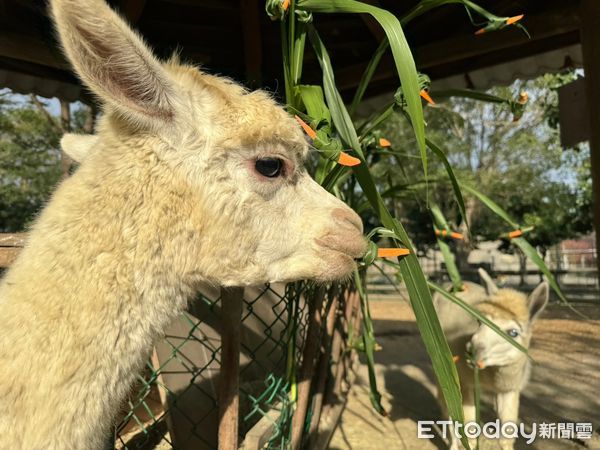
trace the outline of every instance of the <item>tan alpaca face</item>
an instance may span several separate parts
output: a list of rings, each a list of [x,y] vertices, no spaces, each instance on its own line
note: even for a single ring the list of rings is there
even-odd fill
[[[301,131],[293,119],[264,92],[249,93],[231,81],[201,73],[197,69],[174,62],[163,64],[157,61],[136,34],[101,0],[53,0],[51,6],[64,49],[81,78],[106,104],[106,118],[97,139],[82,142],[63,140],[65,146],[72,145],[78,158],[86,164],[94,164],[84,154],[109,145],[103,141],[115,139],[141,146],[153,142],[152,151],[169,169],[175,186],[185,185],[189,193],[185,217],[168,217],[190,223],[198,235],[181,252],[197,253],[198,266],[189,270],[201,273],[203,278],[226,285],[244,285],[309,278],[325,281],[348,276],[355,266],[354,259],[363,255],[366,248],[360,218],[343,203],[317,185],[308,175],[303,165],[308,148]]]
[[[549,287],[546,282],[542,283],[528,296],[520,292],[510,289],[498,289],[493,285],[488,275],[486,282],[489,299],[476,305],[477,309],[485,316],[492,321],[509,336],[522,346],[528,349],[530,341],[532,325],[547,304],[549,296]],[[481,324],[467,345],[473,353],[476,361],[480,367],[497,366],[507,366],[525,357],[523,353],[485,324]]]
[[[511,364],[523,358],[523,353],[516,348],[500,336],[493,330],[482,323],[471,338],[470,345],[477,361],[481,367],[498,366],[503,366]],[[526,324],[521,324],[515,320],[494,318],[488,317],[502,330],[523,346],[527,347],[528,343],[529,331]]]

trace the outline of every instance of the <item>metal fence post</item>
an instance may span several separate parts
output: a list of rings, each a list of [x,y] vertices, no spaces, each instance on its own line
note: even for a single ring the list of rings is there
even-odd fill
[[[221,362],[218,403],[219,401],[219,409],[218,450],[236,450],[238,446],[239,400],[240,335],[241,321],[242,316],[244,288],[221,288],[221,339]]]

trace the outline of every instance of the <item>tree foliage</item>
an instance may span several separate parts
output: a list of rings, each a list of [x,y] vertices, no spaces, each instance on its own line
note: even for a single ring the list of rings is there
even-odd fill
[[[24,230],[40,210],[61,177],[61,153],[59,143],[63,130],[58,119],[50,113],[45,104],[36,100],[36,104],[25,97],[12,94],[9,90],[0,91],[0,232],[15,232]],[[87,108],[80,107],[75,109],[70,118],[71,127],[77,131],[82,128],[88,114]]]
[[[444,149],[459,178],[475,186],[483,193],[492,198],[523,226],[534,225],[536,229],[527,236],[533,245],[546,248],[565,239],[590,232],[592,228],[591,209],[591,183],[589,173],[589,153],[586,146],[573,150],[562,150],[559,140],[557,87],[575,78],[573,73],[555,75],[547,75],[531,81],[517,81],[512,86],[493,88],[490,93],[505,98],[517,98],[521,92],[527,92],[529,99],[525,113],[518,121],[514,120],[513,111],[506,106],[463,98],[455,98],[425,110],[429,137]],[[394,148],[402,155],[403,170],[385,170],[389,166],[384,158],[380,162],[380,179],[389,179],[395,185],[413,186],[396,192],[397,206],[416,242],[423,250],[435,244],[430,217],[421,195],[415,195],[415,189],[425,190],[423,183],[420,188],[414,185],[421,181],[410,135],[401,118],[391,118],[381,129],[381,133],[394,143]],[[467,198],[467,213],[473,236],[480,240],[493,240],[510,230],[495,215],[471,198]],[[440,205],[455,227],[464,227],[443,167],[432,160],[431,167],[432,181],[429,185],[429,197]]]
[[[31,104],[17,103],[4,95],[0,110],[0,229],[4,232],[21,231],[40,209],[61,175],[59,142],[61,131],[56,123],[50,122],[46,116]]]

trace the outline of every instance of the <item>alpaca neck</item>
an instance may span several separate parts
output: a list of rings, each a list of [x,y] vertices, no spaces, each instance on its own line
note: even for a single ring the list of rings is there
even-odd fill
[[[179,257],[180,230],[166,218],[159,205],[150,200],[157,211],[143,211],[147,197],[153,195],[146,186],[135,185],[130,179],[110,180],[90,179],[82,166],[83,173],[77,173],[60,187],[32,230],[25,248],[0,285],[0,306],[4,316],[0,338],[0,361],[11,360],[11,365],[0,364],[0,379],[11,381],[0,385],[0,410],[15,410],[17,403],[28,420],[7,424],[15,435],[31,440],[9,448],[42,448],[34,439],[38,436],[55,439],[54,444],[43,448],[79,448],[82,443],[100,442],[157,338],[172,319],[181,313],[193,292],[194,276],[187,274],[190,258]],[[52,414],[44,413],[42,404],[52,404]],[[169,207],[177,207],[172,199],[164,198]],[[132,189],[125,190],[117,183],[128,183]],[[0,448],[4,448],[0,431]]]

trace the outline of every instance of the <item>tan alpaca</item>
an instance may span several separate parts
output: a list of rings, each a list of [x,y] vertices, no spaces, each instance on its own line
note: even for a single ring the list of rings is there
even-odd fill
[[[0,284],[0,450],[48,450],[99,449],[108,435],[114,416],[156,339],[168,323],[182,312],[200,284],[247,285],[307,278],[323,281],[346,277],[365,250],[361,221],[354,212],[311,180],[303,166],[308,147],[296,122],[264,92],[250,93],[229,80],[212,76],[174,61],[164,64],[157,61],[139,37],[101,0],[53,0],[50,7],[65,51],[82,80],[106,104],[97,135],[81,147],[81,165],[74,175],[61,184],[31,230],[26,247]]]
[[[434,298],[436,309],[453,354],[459,357],[457,364],[461,386],[465,423],[475,421],[475,413],[473,379],[473,370],[466,364],[465,353],[470,348],[475,356],[477,364],[484,369],[479,371],[482,392],[489,392],[495,395],[496,412],[501,423],[511,422],[516,424],[518,420],[519,402],[520,393],[528,381],[531,367],[529,358],[486,325],[480,324],[462,309],[436,294]],[[512,289],[497,289],[490,276],[481,268],[479,272],[485,287],[472,283],[466,283],[468,288],[457,296],[474,307],[525,348],[529,347],[532,331],[532,325],[548,302],[549,288],[546,282],[540,284],[529,296]],[[503,449],[513,449],[515,439],[500,439],[500,444]],[[458,448],[459,444],[458,440],[452,438],[452,448]]]

